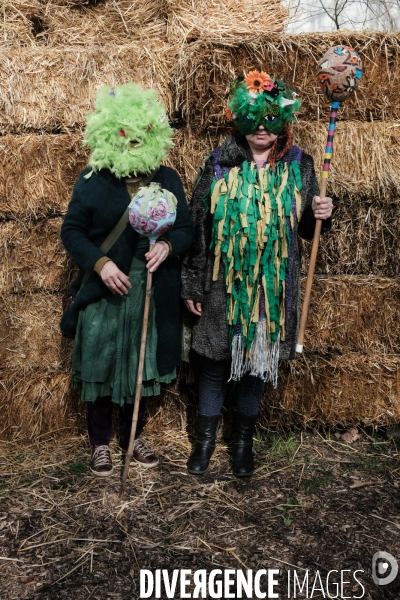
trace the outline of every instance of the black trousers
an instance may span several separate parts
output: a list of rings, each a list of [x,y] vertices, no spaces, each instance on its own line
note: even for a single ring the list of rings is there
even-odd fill
[[[221,410],[225,400],[227,384],[230,374],[230,369],[231,361],[215,361],[208,358],[203,358],[202,369],[200,377],[199,396],[199,410],[200,414],[210,416],[219,414]],[[245,415],[254,416],[258,414],[265,385],[262,379],[246,373],[239,381],[235,382],[234,390],[236,401],[236,405],[239,412]]]
[[[89,440],[92,446],[109,445],[111,437],[113,411],[117,406],[112,401],[110,396],[98,397],[95,402],[88,402],[87,420]],[[134,404],[124,404],[118,407],[119,413],[119,441],[122,446],[127,446],[129,442]],[[137,438],[143,430],[144,424],[144,399],[142,398],[140,405],[136,434]]]

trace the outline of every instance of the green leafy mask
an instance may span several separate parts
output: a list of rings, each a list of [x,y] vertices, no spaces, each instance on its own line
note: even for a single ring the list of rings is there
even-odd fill
[[[298,111],[301,103],[297,93],[293,87],[281,80],[273,80],[265,72],[251,71],[244,77],[239,77],[232,83],[230,97],[226,114],[228,120],[232,121],[238,131],[245,136],[255,132],[261,124],[273,134],[278,135],[283,131],[287,123],[296,121],[294,113]]]

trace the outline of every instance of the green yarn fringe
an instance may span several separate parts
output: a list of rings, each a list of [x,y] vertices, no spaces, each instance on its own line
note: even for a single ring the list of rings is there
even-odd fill
[[[230,345],[237,334],[236,325],[240,323],[242,370],[249,366],[253,359],[251,350],[256,337],[259,322],[265,320],[265,332],[266,340],[257,342],[257,346],[265,347],[266,342],[273,345],[285,339],[285,281],[288,264],[291,237],[295,216],[300,217],[302,183],[298,163],[294,161],[289,164],[278,162],[272,171],[269,164],[265,168],[257,169],[254,163],[244,162],[242,166],[233,168],[222,179],[212,182],[210,212],[214,215],[210,248],[215,252],[213,279],[217,279],[221,261],[224,265],[227,296],[226,313]],[[264,291],[265,317],[260,316],[260,294]],[[293,197],[296,201],[296,216],[292,211]]]

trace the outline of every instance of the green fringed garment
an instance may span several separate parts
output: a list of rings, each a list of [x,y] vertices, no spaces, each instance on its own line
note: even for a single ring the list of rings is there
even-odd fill
[[[227,296],[226,313],[230,344],[232,344],[232,379],[238,379],[246,371],[269,380],[276,381],[279,350],[279,339],[285,340],[285,284],[291,237],[295,216],[292,211],[293,198],[298,220],[300,216],[302,183],[298,163],[294,161],[290,163],[277,163],[273,170],[268,164],[265,168],[257,169],[254,163],[244,162],[241,167],[232,168],[222,179],[213,181],[211,188],[211,212],[214,216],[210,249],[215,252],[213,279],[217,279],[221,261],[224,265]]]

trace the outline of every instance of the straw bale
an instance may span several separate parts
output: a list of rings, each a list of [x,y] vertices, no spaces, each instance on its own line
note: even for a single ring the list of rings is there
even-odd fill
[[[3,391],[0,395],[0,431],[2,438],[25,439],[37,439],[40,435],[51,431],[57,434],[66,433],[68,429],[72,429],[76,432],[78,424],[82,422],[81,412],[82,408],[77,399],[77,393],[70,388],[70,374],[62,373],[49,374],[41,371],[33,371],[22,373],[18,370],[0,370],[0,387]]]
[[[381,122],[365,123],[354,121],[342,121],[337,124],[335,144],[328,185],[329,193],[338,197],[355,198],[363,197],[395,202],[399,202],[400,172],[398,166],[400,162],[400,122]],[[179,131],[175,138],[176,145],[169,160],[182,175],[188,190],[198,169],[210,151],[220,143],[229,132],[226,128],[211,128],[198,130],[188,129]],[[313,157],[318,178],[323,163],[327,134],[327,124],[320,122],[304,122],[293,125],[294,142]]]
[[[0,362],[2,368],[13,369],[19,369],[21,373],[32,370],[40,370],[44,372],[68,372],[71,366],[71,359],[72,341],[62,337],[59,327],[62,311],[62,294],[37,293],[22,295],[12,294],[0,297]]]
[[[35,131],[43,133],[58,133],[80,128],[84,126],[88,110],[93,108],[96,92],[104,83],[112,86],[129,81],[140,83],[145,87],[156,88],[169,113],[172,114],[173,97],[172,74],[176,60],[176,51],[168,44],[153,40],[142,45],[135,42],[120,46],[113,44],[87,44],[79,46],[35,47],[16,48],[4,47],[0,48],[0,133],[23,133]]]
[[[377,198],[399,201],[398,191],[400,187],[400,122],[381,122],[365,123],[353,121],[338,122],[335,137],[335,145],[331,165],[331,171],[328,185],[330,193],[336,196]],[[306,122],[294,125],[294,141],[306,152],[313,156],[318,174],[323,163],[327,134],[327,123]]]
[[[82,132],[74,132],[67,135],[33,134],[22,136],[5,135],[0,138],[0,218],[37,218],[66,211],[73,185],[80,171],[86,166],[88,151],[82,147]],[[354,219],[355,204],[364,215],[363,208],[373,200],[395,203],[399,201],[397,191],[400,187],[400,177],[397,166],[400,143],[400,127],[395,122],[387,123],[374,122],[370,124],[343,121],[339,125],[328,188],[330,194],[339,197],[340,211],[353,210],[350,218]],[[169,155],[167,163],[175,167],[182,177],[186,191],[190,195],[193,182],[198,169],[210,151],[222,141],[227,133],[227,129],[192,130],[184,127],[175,134],[175,147]],[[295,125],[295,137],[299,145],[314,156],[317,176],[321,167],[326,133],[325,125],[313,123]],[[358,222],[360,236],[372,218],[371,214],[364,225],[360,216]],[[387,233],[396,228],[392,221]]]
[[[235,41],[239,37],[247,37],[251,31],[251,36],[265,36],[266,32],[282,32],[289,19],[289,9],[279,0],[245,0],[241,2],[234,0],[226,0],[222,3],[206,0],[167,0],[168,32],[168,39],[172,41],[179,39],[190,41],[198,38],[202,39],[227,40]]]
[[[386,277],[398,277],[400,273],[400,203],[390,204],[383,202],[371,202],[358,197],[348,202],[344,199],[334,199],[335,207],[332,222],[332,230],[321,238],[317,259],[316,272],[320,274],[339,275],[343,274],[354,275],[368,274]],[[311,242],[301,241],[302,251],[302,272],[307,271],[311,249]]]
[[[353,97],[345,102],[340,110],[340,119],[355,120],[394,120],[400,118],[400,63],[399,59],[400,39],[397,33],[334,31],[336,32],[289,35],[269,33],[254,39],[250,35],[231,41],[199,40],[191,44],[182,46],[176,71],[177,99],[176,108],[182,110],[184,117],[189,124],[196,127],[223,124],[227,93],[232,80],[250,69],[262,69],[272,75],[279,76],[295,85],[299,92],[303,102],[300,112],[300,120],[327,120],[329,112],[329,104],[324,98],[317,82],[317,65],[322,55],[331,45],[344,43],[354,47],[363,57],[365,72],[360,88]]]
[[[387,277],[400,276],[400,204],[396,189],[398,177],[396,166],[396,144],[392,142],[389,149],[393,161],[383,160],[385,131],[394,136],[400,131],[395,122],[384,124],[377,122],[369,124],[350,122],[341,122],[338,128],[339,132],[332,163],[332,171],[328,183],[328,193],[333,196],[335,191],[340,193],[339,197],[334,197],[335,206],[332,231],[321,239],[316,268],[317,273],[334,275],[347,274],[371,274]],[[202,130],[180,129],[175,136],[175,145],[168,158],[168,163],[178,171],[182,178],[187,194],[190,199],[194,179],[200,166],[212,148],[217,147],[229,132],[225,128],[209,128]],[[317,177],[322,164],[323,139],[325,126],[308,123],[294,126],[296,141],[314,156]],[[369,177],[370,190],[359,175],[355,175],[348,163],[353,159],[347,147],[354,148],[353,164],[360,165],[364,177]],[[307,270],[311,246],[310,242],[302,242],[303,250],[302,272]],[[321,137],[321,146],[313,149],[314,126]],[[370,166],[365,155],[370,145]],[[360,142],[356,145],[352,143],[355,138]],[[346,183],[345,170],[350,180]],[[376,148],[371,149],[376,139]],[[376,149],[380,147],[381,155]]]
[[[60,135],[41,135],[33,134],[22,136],[7,135],[0,137],[0,218],[38,218],[50,215],[58,215],[66,210],[75,180],[80,172],[87,165],[87,151],[82,149],[81,143],[82,135],[78,133]]]
[[[305,341],[307,351],[328,355],[353,352],[381,354],[395,354],[400,352],[400,323],[398,317],[398,307],[400,303],[400,278],[392,279],[372,277],[317,277],[313,289]],[[59,329],[59,321],[61,317],[61,293],[38,292],[30,294],[4,294],[0,300],[0,361],[4,368],[19,368],[23,371],[37,369],[55,372],[69,370],[71,363],[71,341],[62,338]]]
[[[326,354],[355,352],[381,354],[400,354],[400,321],[398,317],[400,302],[400,278],[386,278],[358,276],[326,277],[321,276],[314,279],[306,332],[305,345],[308,351]]]
[[[72,192],[73,186],[80,172],[87,164],[88,150],[82,147],[82,132],[74,132],[67,134],[51,134],[7,135],[0,137],[0,219],[23,220],[40,219],[65,213]],[[190,193],[195,176],[200,165],[218,139],[203,134],[197,135],[186,129],[177,132],[174,138],[175,144],[166,162],[178,170],[183,180],[186,190]]]
[[[340,356],[325,356],[306,352],[300,359],[280,366],[279,384],[276,391],[268,384],[262,404],[259,422],[260,427],[314,426],[361,425],[377,427],[395,425],[400,421],[400,356],[350,353]],[[66,373],[49,373],[39,370],[22,372],[18,369],[0,371],[0,385],[4,391],[0,396],[0,431],[4,437],[16,437],[16,431],[23,437],[33,438],[48,431],[74,427],[75,431],[81,422],[84,409],[77,399],[79,393],[70,389],[70,375]],[[186,408],[180,403],[177,416],[178,420],[185,419]]]
[[[62,245],[60,237],[61,218],[37,221],[10,221],[0,222],[0,294],[6,294],[11,292],[28,293],[39,291],[53,292],[66,290],[68,285],[76,271],[74,264],[68,257]]]
[[[99,2],[91,0],[86,1],[76,0],[6,0],[4,5],[0,27],[0,38],[6,45],[23,45],[46,44],[55,45],[84,44],[95,42],[120,44],[135,39],[145,39],[149,37],[166,40],[166,22],[163,10],[164,4],[163,0],[153,1],[147,0],[107,0]]]
[[[332,231],[321,238],[316,270],[319,275],[372,275],[386,277],[400,277],[400,205],[355,203],[349,205],[339,202],[333,222]],[[68,259],[59,237],[62,218],[37,221],[8,221],[0,222],[0,293],[46,291],[53,292],[65,290],[77,270],[72,261]],[[311,242],[302,242],[303,251],[302,272],[307,272]]]
[[[190,128],[182,128],[177,131],[174,136],[174,146],[170,151],[166,160],[166,164],[174,168],[179,174],[182,180],[188,200],[190,199],[192,193],[193,183],[200,167],[209,154],[212,149],[216,147],[221,143],[227,134],[225,130],[217,130],[207,129],[194,130]]]
[[[334,427],[340,424],[346,426],[352,425],[381,426],[396,425],[400,420],[400,355],[346,353],[341,356],[330,357],[322,355],[305,353],[297,360],[285,365],[281,365],[278,388],[274,390],[268,385],[262,404],[259,423],[266,428],[272,424],[284,427],[291,424],[303,426],[318,425]]]

